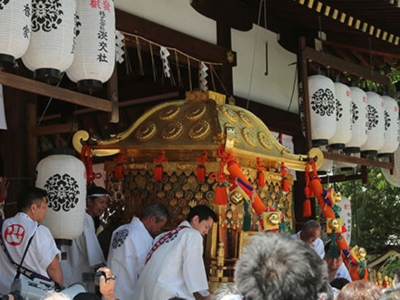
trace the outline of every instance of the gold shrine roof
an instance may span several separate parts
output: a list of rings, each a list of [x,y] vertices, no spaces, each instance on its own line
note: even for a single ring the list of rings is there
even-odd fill
[[[264,123],[254,114],[243,108],[225,103],[225,96],[212,92],[188,92],[185,100],[169,101],[156,106],[147,111],[133,124],[125,131],[107,140],[92,140],[78,132],[74,138],[74,145],[77,149],[76,141],[88,140],[94,153],[99,155],[114,154],[125,149],[129,156],[136,157],[154,157],[163,149],[168,155],[169,159],[196,161],[203,150],[209,151],[209,157],[217,157],[218,148],[224,144],[226,152],[233,151],[235,156],[254,160],[259,157],[265,160],[294,162],[294,165],[301,164],[301,169],[304,170],[304,163],[309,157],[290,154],[290,150],[279,144]]]

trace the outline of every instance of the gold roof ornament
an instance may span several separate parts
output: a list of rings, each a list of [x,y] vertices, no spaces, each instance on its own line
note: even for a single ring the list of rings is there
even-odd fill
[[[207,150],[211,158],[218,159],[218,148],[223,144],[227,153],[234,152],[235,156],[240,162],[242,166],[255,167],[256,163],[255,157],[259,158],[264,165],[276,168],[283,161],[287,167],[296,170],[303,171],[308,161],[314,160],[318,168],[323,163],[323,153],[318,149],[314,148],[310,150],[308,155],[301,155],[291,154],[289,149],[278,143],[265,124],[254,114],[243,108],[232,105],[226,104],[226,96],[210,91],[194,91],[186,93],[186,99],[166,102],[152,108],[146,112],[124,132],[117,134],[106,140],[92,139],[87,132],[82,130],[74,134],[73,141],[74,148],[80,152],[84,144],[90,145],[93,156],[100,156],[113,155],[124,149],[127,157],[139,162],[150,161],[163,149],[170,161],[193,162],[200,156],[203,150]]]

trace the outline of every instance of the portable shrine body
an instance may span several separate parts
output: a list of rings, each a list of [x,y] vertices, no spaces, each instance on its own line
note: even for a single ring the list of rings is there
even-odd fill
[[[298,155],[290,154],[290,150],[282,146],[258,117],[245,109],[225,103],[225,96],[209,91],[207,92],[187,92],[185,100],[166,102],[151,109],[138,119],[128,130],[107,140],[95,140],[85,131],[78,131],[74,137],[74,147],[81,152],[83,147],[89,147],[93,156],[115,155],[113,160],[105,163],[107,175],[107,188],[110,192],[113,207],[121,217],[122,223],[129,222],[132,216],[140,214],[144,206],[154,202],[160,202],[168,206],[171,216],[166,229],[172,229],[185,219],[191,207],[201,204],[212,206],[220,218],[218,223],[213,226],[206,239],[204,256],[211,290],[215,290],[221,282],[233,282],[234,265],[247,241],[249,235],[268,230],[291,232],[294,226],[292,185],[294,177],[288,173],[288,168],[303,171],[311,155],[318,165],[322,164],[322,152],[313,148],[308,155]]]

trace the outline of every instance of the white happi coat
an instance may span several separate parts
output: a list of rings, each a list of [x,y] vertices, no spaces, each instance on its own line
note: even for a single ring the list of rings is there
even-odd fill
[[[318,238],[309,246],[321,257],[319,258],[324,259],[325,253],[324,247],[324,243],[321,238]],[[293,235],[292,234],[292,238],[302,241],[300,236],[301,230],[299,232]]]
[[[88,291],[94,293],[95,291],[94,279],[95,267],[101,265],[105,265],[105,261],[103,253],[98,241],[95,231],[95,228],[93,219],[90,215],[86,213],[85,216],[83,233],[77,238],[73,240],[71,246],[63,245],[61,251],[66,253],[66,260],[61,260],[61,266],[64,278],[64,286],[67,287],[75,283],[83,283]],[[82,280],[89,275],[86,274],[92,274],[91,280]]]
[[[149,299],[166,300],[175,296],[189,300],[194,298],[193,293],[199,291],[208,289],[208,285],[205,268],[202,255],[203,253],[203,238],[199,231],[193,229],[186,220],[179,225],[189,227],[181,230],[176,234],[172,236],[154,251],[150,259],[143,270],[135,287],[134,300],[151,300]],[[162,234],[155,239],[156,243],[165,234]]]
[[[107,259],[108,265],[113,272],[118,278],[115,282],[115,293],[118,299],[133,299],[134,291],[134,286],[145,264],[147,254],[152,247],[153,239],[141,221],[136,217],[134,217],[129,224],[122,225],[113,232],[110,245],[108,258]]]
[[[11,218],[4,220],[2,228],[2,235],[4,244],[15,263],[19,265],[30,238],[35,233],[23,262],[23,266],[45,277],[49,278],[47,272],[47,268],[55,257],[61,258],[60,253],[48,228],[42,225],[38,226],[37,222],[32,220],[27,214],[20,212]],[[0,294],[6,294],[10,292],[10,288],[16,273],[16,268],[10,262],[4,251],[0,247]]]

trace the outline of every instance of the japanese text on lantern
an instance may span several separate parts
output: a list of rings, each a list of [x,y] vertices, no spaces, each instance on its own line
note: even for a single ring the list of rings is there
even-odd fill
[[[108,62],[107,57],[108,50],[107,49],[107,39],[108,41],[107,31],[105,30],[106,26],[106,18],[105,13],[104,11],[100,11],[100,25],[98,34],[99,44],[99,49],[98,58],[97,58],[99,62]]]

